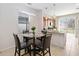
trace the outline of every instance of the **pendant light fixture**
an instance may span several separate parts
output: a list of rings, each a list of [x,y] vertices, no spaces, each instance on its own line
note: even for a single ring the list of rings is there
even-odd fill
[[[53,7],[53,18],[55,21],[56,17],[55,13],[56,9],[56,4],[54,2]]]

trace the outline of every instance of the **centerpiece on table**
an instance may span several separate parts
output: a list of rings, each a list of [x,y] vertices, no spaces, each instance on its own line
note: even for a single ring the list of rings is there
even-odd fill
[[[33,33],[34,35],[35,33],[36,27],[34,25],[31,29]]]

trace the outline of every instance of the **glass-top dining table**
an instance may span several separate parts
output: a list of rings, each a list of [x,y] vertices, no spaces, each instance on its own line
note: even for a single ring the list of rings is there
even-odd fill
[[[36,34],[30,33],[23,33],[25,34],[21,33],[17,35],[20,35],[27,38],[32,38],[33,40],[33,55],[35,56],[36,55],[35,50],[35,39],[43,37],[45,34],[41,33],[34,33]]]

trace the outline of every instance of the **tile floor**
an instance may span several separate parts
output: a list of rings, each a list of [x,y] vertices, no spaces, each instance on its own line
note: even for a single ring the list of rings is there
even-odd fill
[[[51,52],[52,56],[63,56],[64,54],[64,49],[59,48],[57,47],[53,47],[52,49],[51,47]],[[13,56],[14,54],[14,48],[10,48],[12,49],[9,49],[0,53],[0,56]],[[48,54],[45,56],[50,56]],[[28,55],[29,54],[25,55],[28,56]],[[21,55],[23,52],[22,50],[22,52]]]
[[[66,46],[65,48],[61,48],[56,46],[51,46],[51,52],[52,56],[79,56],[79,51],[78,40],[76,39],[74,34],[69,34],[69,33],[65,36],[67,36],[66,39],[67,37]],[[14,54],[14,48],[13,48],[6,50],[2,52],[0,52],[0,56],[13,56]],[[27,54],[26,56],[28,56]],[[23,51],[22,50],[22,52],[23,52]],[[47,55],[48,57],[48,54]]]

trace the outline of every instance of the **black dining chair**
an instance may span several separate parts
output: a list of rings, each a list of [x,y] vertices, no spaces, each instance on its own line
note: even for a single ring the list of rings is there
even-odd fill
[[[25,50],[25,54],[30,53],[29,54],[31,55],[30,52],[30,44],[28,44],[25,42],[23,42],[21,43],[17,34],[13,34],[15,41],[15,54],[14,54],[16,57],[16,52],[20,57],[21,53],[21,50],[25,49],[23,50]],[[26,53],[26,50],[28,50],[28,52]],[[23,53],[23,55],[24,55],[24,54]]]
[[[50,57],[51,55],[50,49],[51,39],[52,35],[46,35],[41,38],[42,41],[43,42],[35,47],[39,48],[40,51],[36,51],[36,55],[37,54],[41,56],[43,56],[47,54],[48,52]]]

